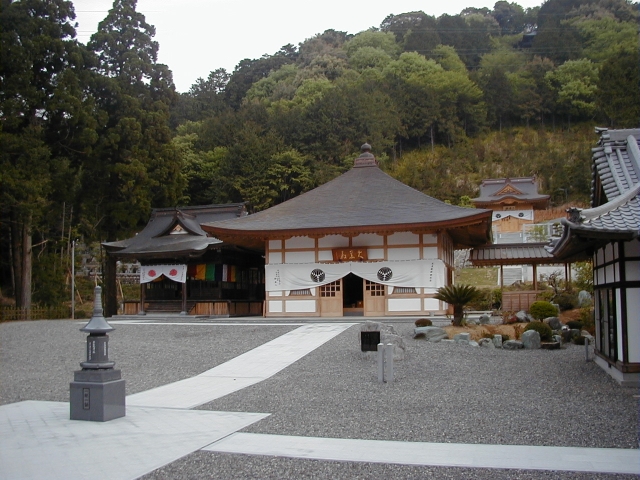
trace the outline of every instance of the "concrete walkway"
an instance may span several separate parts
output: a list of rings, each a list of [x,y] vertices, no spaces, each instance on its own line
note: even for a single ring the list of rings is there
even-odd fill
[[[640,450],[499,445],[454,444],[301,437],[237,432],[270,414],[258,413],[197,411],[189,409],[261,381],[275,374],[349,328],[352,323],[320,323],[305,325],[197,376],[127,397],[127,413],[125,417],[102,423],[69,420],[69,403],[29,401],[0,406],[0,479],[134,479],[197,450],[337,461],[383,463],[413,465],[637,474],[640,470]]]
[[[407,465],[539,470],[605,473],[638,474],[640,470],[640,450],[592,448],[503,445],[434,443],[303,437],[246,433],[236,433],[202,449],[211,452],[274,456],[322,460],[398,464]]]

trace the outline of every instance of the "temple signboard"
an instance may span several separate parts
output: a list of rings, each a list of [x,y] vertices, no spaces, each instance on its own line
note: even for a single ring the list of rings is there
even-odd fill
[[[334,261],[339,262],[367,261],[368,260],[366,248],[339,248],[335,249],[332,249],[333,259]]]

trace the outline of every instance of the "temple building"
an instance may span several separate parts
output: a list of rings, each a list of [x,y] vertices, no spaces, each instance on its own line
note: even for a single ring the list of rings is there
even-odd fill
[[[587,209],[569,209],[569,218],[562,221],[564,229],[562,237],[548,249],[556,258],[566,261],[589,259],[593,261],[594,275],[594,317],[596,328],[595,361],[611,376],[623,385],[640,386],[640,166],[640,129],[620,130],[596,129],[601,135],[597,147],[593,149],[591,207]]]
[[[380,169],[369,145],[364,144],[362,153],[349,171],[331,181],[297,197],[258,213],[228,220],[202,223],[202,229],[226,244],[254,251],[263,251],[265,256],[264,315],[268,317],[308,316],[313,317],[350,315],[383,316],[445,314],[449,306],[434,298],[437,288],[453,283],[454,250],[488,244],[491,237],[491,210],[464,208],[445,204],[394,179]]]
[[[493,210],[492,221],[494,243],[510,243],[522,241],[521,234],[524,225],[534,223],[534,210],[542,210],[548,208],[550,196],[538,193],[538,187],[535,177],[520,177],[514,178],[484,179],[480,186],[480,196],[471,200],[476,208],[484,208]]]
[[[202,223],[241,217],[247,215],[244,203],[234,204],[157,209],[153,210],[150,220],[143,230],[133,237],[120,241],[103,243],[107,256],[104,279],[107,292],[105,310],[109,316],[117,313],[116,294],[116,262],[140,261],[140,301],[125,302],[122,309],[124,314],[139,314],[158,312],[200,315],[261,315],[264,296],[264,262],[261,249],[253,250],[223,243],[218,239],[210,236],[200,227]]]

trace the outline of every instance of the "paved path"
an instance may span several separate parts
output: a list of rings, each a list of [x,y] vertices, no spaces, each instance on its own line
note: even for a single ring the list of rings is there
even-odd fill
[[[541,470],[633,474],[640,473],[640,450],[592,448],[503,445],[435,443],[304,437],[246,433],[236,433],[202,449],[214,452],[299,458],[322,460],[381,463],[426,466],[439,466],[508,469]]]

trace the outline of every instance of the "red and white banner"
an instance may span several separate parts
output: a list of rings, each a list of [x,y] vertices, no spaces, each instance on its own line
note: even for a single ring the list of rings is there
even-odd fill
[[[141,267],[140,283],[149,283],[159,278],[163,275],[168,278],[176,282],[185,283],[186,279],[187,265],[147,265]]]

